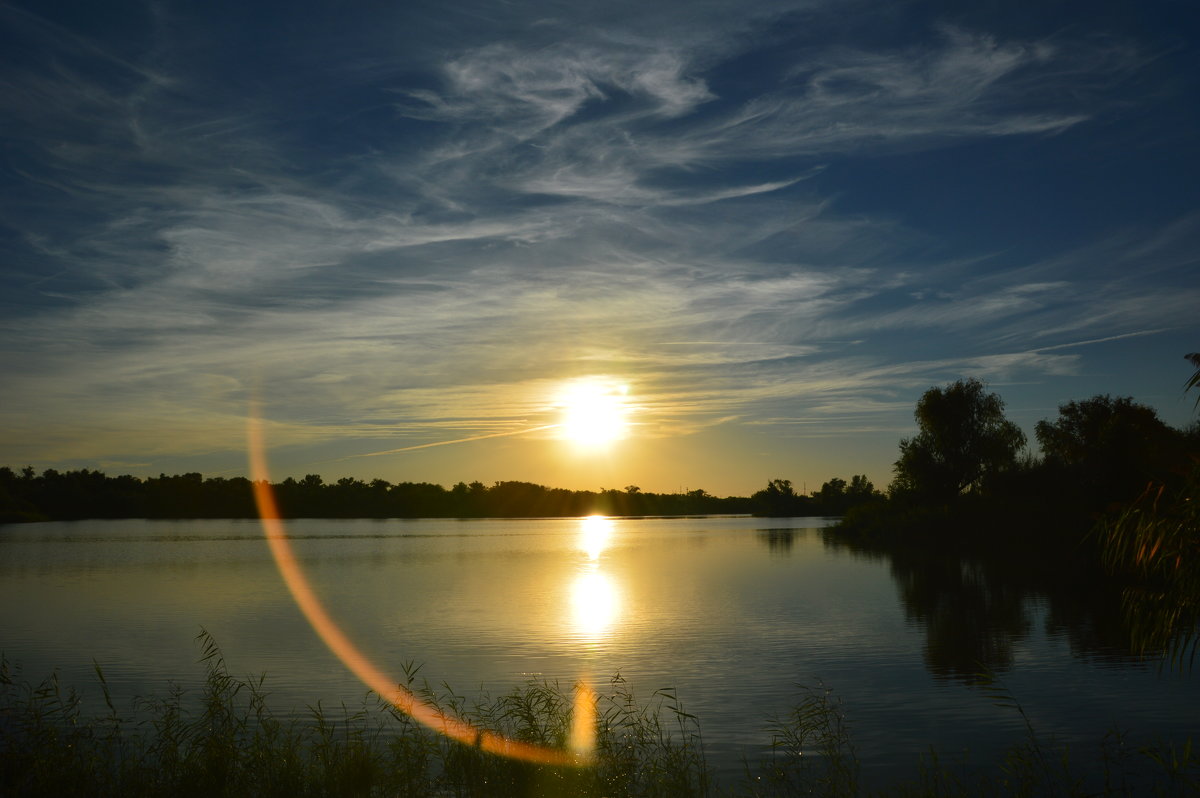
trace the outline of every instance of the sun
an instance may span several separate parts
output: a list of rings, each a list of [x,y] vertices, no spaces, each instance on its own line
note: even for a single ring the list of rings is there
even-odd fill
[[[562,393],[559,402],[562,414],[559,426],[561,437],[582,448],[594,448],[606,446],[625,437],[628,433],[628,411],[627,402],[628,386],[596,380],[583,380],[570,384]]]

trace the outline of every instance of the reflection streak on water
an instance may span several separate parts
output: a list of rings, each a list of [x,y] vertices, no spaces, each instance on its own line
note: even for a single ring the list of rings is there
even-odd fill
[[[571,599],[573,620],[576,631],[582,636],[593,642],[607,634],[617,617],[619,609],[619,599],[617,590],[611,578],[604,573],[589,570],[578,575],[572,584]]]
[[[613,520],[602,516],[589,516],[581,520],[580,548],[588,555],[590,561],[598,561],[600,555],[609,546],[613,533]]]
[[[599,516],[590,516],[581,520],[579,542],[579,548],[587,557],[572,583],[570,593],[571,620],[576,633],[592,644],[607,635],[618,618],[620,607],[620,597],[615,581],[601,569],[600,557],[611,543],[614,530],[613,520]]]

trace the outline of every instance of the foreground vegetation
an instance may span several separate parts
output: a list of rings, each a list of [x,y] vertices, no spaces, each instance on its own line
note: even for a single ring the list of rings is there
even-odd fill
[[[198,696],[174,688],[166,697],[141,699],[134,717],[118,712],[97,666],[106,709],[98,715],[87,715],[80,697],[51,678],[37,685],[22,681],[7,662],[0,666],[0,793],[10,796],[561,796],[828,796],[889,795],[998,796],[1191,795],[1200,789],[1200,758],[1187,743],[1134,747],[1119,735],[1106,736],[1094,751],[1080,752],[1041,738],[1027,719],[1027,735],[991,766],[948,764],[933,753],[914,764],[912,780],[865,789],[850,730],[839,702],[825,689],[803,690],[791,711],[770,723],[770,738],[760,761],[746,762],[742,778],[718,785],[707,757],[698,719],[685,711],[672,690],[657,691],[648,703],[639,702],[619,675],[599,697],[595,763],[586,767],[545,766],[507,760],[435,734],[384,703],[370,698],[354,709],[310,707],[305,719],[282,719],[269,708],[263,681],[232,677],[211,638],[201,635],[208,676]],[[471,701],[444,688],[440,694],[417,684],[410,668],[409,684],[430,701],[481,726],[521,740],[561,748],[568,741],[572,691],[535,681],[498,697],[483,695]],[[990,686],[991,698],[1025,716],[1019,705],[1001,686]]]

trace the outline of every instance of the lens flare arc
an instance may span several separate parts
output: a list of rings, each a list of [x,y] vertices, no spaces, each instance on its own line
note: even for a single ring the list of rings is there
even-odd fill
[[[457,741],[501,756],[550,765],[585,766],[592,762],[590,739],[594,740],[595,707],[581,707],[580,702],[594,701],[594,694],[582,688],[577,696],[573,722],[570,750],[560,750],[512,739],[500,734],[476,727],[463,719],[447,714],[419,697],[377,668],[344,633],[322,604],[294,554],[270,482],[261,427],[257,414],[251,412],[248,425],[249,456],[253,490],[266,541],[282,578],[297,605],[321,640],[357,678],[378,695],[425,726]]]

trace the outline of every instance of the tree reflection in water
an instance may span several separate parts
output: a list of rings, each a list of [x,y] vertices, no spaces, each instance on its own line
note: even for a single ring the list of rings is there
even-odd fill
[[[796,530],[791,528],[773,528],[759,530],[757,534],[760,541],[766,544],[772,554],[788,554],[792,550],[795,540]]]
[[[973,680],[984,666],[993,671],[1007,669],[1013,662],[1013,644],[1028,636],[1031,624],[1023,592],[980,565],[952,556],[937,556],[928,558],[892,557],[891,570],[908,618],[923,625],[926,631],[925,662],[930,671],[938,676]]]
[[[1046,634],[1066,639],[1073,657],[1133,663],[1136,659],[1129,626],[1123,620],[1120,586],[1086,557],[1067,558],[992,551],[967,553],[952,551],[937,545],[884,546],[843,539],[830,530],[824,537],[826,545],[865,558],[888,563],[907,617],[925,629],[924,659],[928,670],[937,677],[978,683],[985,672],[1003,672],[1014,665],[1014,648],[1029,637],[1038,614],[1042,614]]]

